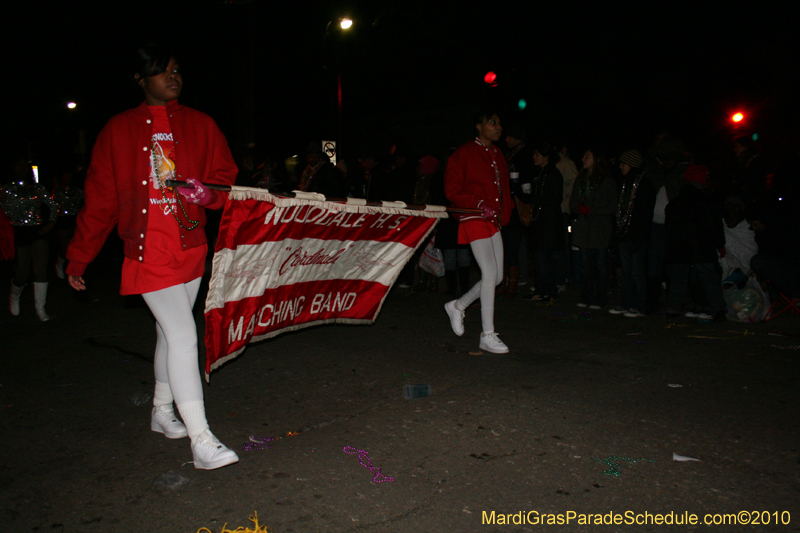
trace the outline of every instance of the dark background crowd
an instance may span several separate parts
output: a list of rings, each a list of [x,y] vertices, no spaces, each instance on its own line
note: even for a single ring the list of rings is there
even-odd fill
[[[512,173],[511,185],[517,202],[511,224],[503,229],[506,269],[499,297],[517,296],[550,304],[571,284],[581,287],[580,305],[636,318],[650,312],[723,320],[733,305],[723,299],[722,287],[742,289],[747,276],[755,279],[770,301],[798,294],[799,246],[796,229],[800,226],[794,152],[768,154],[756,134],[732,122],[722,152],[702,152],[668,130],[658,131],[653,137],[615,149],[613,140],[605,139],[580,147],[568,137],[534,128],[532,136],[519,122],[507,125],[502,145]],[[414,153],[405,142],[396,142],[382,152],[332,164],[313,142],[304,159],[288,159],[289,165],[265,162],[269,177],[260,171],[242,184],[284,190],[303,189],[335,198],[349,196],[375,201],[398,200],[411,204],[449,204],[443,189],[444,172],[452,146],[430,153]],[[434,245],[444,251],[445,287],[451,295],[468,286],[469,251],[455,242],[455,221],[441,223]],[[422,290],[440,290],[436,278],[417,268],[415,259],[400,279],[400,287]],[[533,220],[519,221],[523,206],[533,207]],[[618,306],[608,297],[620,293]]]

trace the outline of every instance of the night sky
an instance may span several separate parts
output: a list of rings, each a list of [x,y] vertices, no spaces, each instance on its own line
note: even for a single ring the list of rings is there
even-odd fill
[[[646,148],[659,130],[666,128],[682,136],[697,155],[721,149],[733,134],[726,117],[737,108],[747,112],[747,133],[758,132],[765,143],[796,136],[798,40],[788,16],[754,3],[725,5],[725,10],[672,2],[623,4],[594,3],[592,7],[567,3],[487,3],[482,10],[468,11],[465,3],[371,2],[218,2],[199,0],[192,2],[84,3],[79,7],[28,2],[4,9],[6,121],[3,161],[6,174],[16,158],[27,157],[39,162],[43,172],[62,172],[75,163],[78,131],[85,131],[88,148],[109,116],[139,104],[143,97],[126,67],[130,52],[146,40],[171,41],[179,52],[184,81],[181,102],[210,114],[222,128],[239,163],[253,141],[256,160],[270,153],[280,157],[303,152],[309,141],[338,137],[336,71],[341,72],[343,87],[342,154],[346,158],[383,153],[392,142],[403,142],[416,153],[437,152],[471,138],[473,113],[486,104],[499,108],[504,124],[522,123],[532,136],[565,137],[575,150],[598,143],[612,153],[632,147]],[[354,18],[354,27],[346,35],[327,23],[344,15]],[[487,87],[482,78],[489,69],[497,73],[497,87]],[[78,110],[69,113],[64,105],[70,100],[78,101]],[[516,108],[520,97],[529,103],[523,112]]]

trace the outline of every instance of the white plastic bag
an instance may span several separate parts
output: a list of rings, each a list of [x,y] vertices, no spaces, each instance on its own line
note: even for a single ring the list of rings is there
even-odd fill
[[[727,305],[727,316],[729,320],[740,322],[756,322],[764,319],[770,307],[769,299],[764,292],[755,278],[748,276],[746,285],[743,289],[729,288],[722,291]]]
[[[431,239],[428,243],[421,256],[419,262],[420,268],[426,272],[439,277],[443,277],[445,272],[442,251],[434,246],[434,239]]]

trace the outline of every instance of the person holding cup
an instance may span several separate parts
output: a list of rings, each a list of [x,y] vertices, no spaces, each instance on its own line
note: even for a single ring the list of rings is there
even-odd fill
[[[526,131],[522,126],[512,125],[507,129],[506,138],[506,144],[508,148],[506,155],[509,171],[509,188],[512,200],[511,205],[512,212],[509,224],[501,229],[504,248],[504,276],[502,285],[498,289],[498,295],[507,298],[513,298],[517,293],[521,272],[520,249],[524,241],[526,226],[530,223],[529,219],[523,220],[530,212],[530,198],[531,182],[534,172],[531,149],[526,144]],[[518,209],[518,202],[523,202],[523,209]],[[528,273],[522,272],[523,280]]]

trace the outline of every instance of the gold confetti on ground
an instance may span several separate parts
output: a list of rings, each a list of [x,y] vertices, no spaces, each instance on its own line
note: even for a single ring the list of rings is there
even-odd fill
[[[223,526],[219,533],[272,533],[271,529],[263,525],[259,525],[256,511],[254,515],[249,517],[249,521],[253,522],[254,529],[241,527],[241,526],[234,530],[227,529],[227,521]],[[208,533],[215,533],[206,527],[202,527],[196,532],[199,533],[203,532]]]

